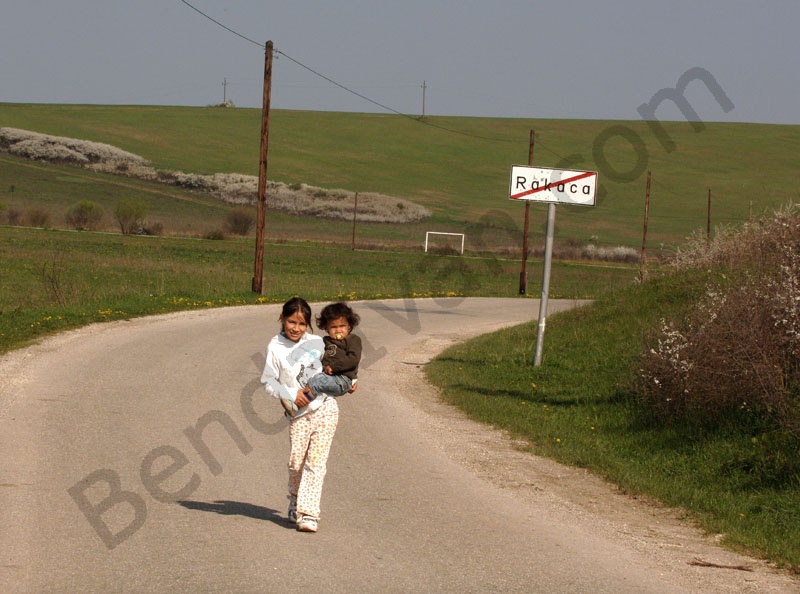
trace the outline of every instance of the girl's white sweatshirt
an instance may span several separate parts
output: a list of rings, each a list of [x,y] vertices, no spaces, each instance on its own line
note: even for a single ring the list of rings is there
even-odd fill
[[[278,399],[284,398],[294,402],[298,391],[303,389],[307,386],[309,378],[322,371],[321,359],[324,352],[324,342],[320,336],[307,333],[297,342],[293,342],[281,332],[272,338],[266,350],[266,363],[260,380],[265,386],[267,394]],[[321,393],[305,407],[301,408],[294,416],[296,418],[319,408],[329,396]]]

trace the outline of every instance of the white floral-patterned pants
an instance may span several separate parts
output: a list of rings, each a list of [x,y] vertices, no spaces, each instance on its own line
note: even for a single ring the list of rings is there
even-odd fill
[[[297,515],[307,515],[316,518],[320,518],[320,502],[327,461],[334,434],[338,423],[339,409],[335,399],[329,398],[320,408],[301,417],[291,420],[290,425],[290,439],[291,449],[288,467],[289,471],[289,495],[297,497]]]

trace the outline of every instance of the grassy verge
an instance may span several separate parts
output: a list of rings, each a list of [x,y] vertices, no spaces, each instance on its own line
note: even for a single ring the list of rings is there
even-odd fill
[[[536,328],[529,324],[498,332],[449,349],[428,366],[428,378],[442,389],[443,397],[478,420],[502,427],[529,442],[531,451],[571,465],[590,468],[630,492],[651,495],[670,505],[687,508],[707,531],[724,534],[726,543],[796,569],[800,568],[800,540],[796,537],[800,520],[800,476],[769,474],[762,470],[776,465],[763,463],[769,457],[797,455],[776,436],[757,428],[732,427],[708,432],[705,428],[675,425],[666,427],[652,423],[632,394],[644,330],[660,318],[679,313],[698,298],[702,285],[685,276],[655,281],[599,300],[592,306],[553,317],[548,324],[542,366],[532,367]]]
[[[126,318],[187,309],[282,301],[298,293],[312,300],[357,299],[438,296],[514,296],[518,294],[520,262],[490,257],[449,257],[413,252],[361,251],[331,244],[307,242],[271,243],[265,247],[264,295],[254,295],[251,290],[254,265],[255,242],[249,239],[217,241],[182,238],[144,237],[0,226],[0,352],[8,351],[43,335],[97,321]],[[550,291],[554,298],[591,298],[621,285],[631,284],[636,274],[636,267],[589,265],[567,262],[555,262]],[[540,293],[541,261],[529,262],[529,294]]]

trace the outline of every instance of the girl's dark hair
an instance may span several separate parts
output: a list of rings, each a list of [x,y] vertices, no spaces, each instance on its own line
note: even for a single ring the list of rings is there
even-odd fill
[[[295,297],[285,302],[283,306],[281,316],[281,320],[288,318],[297,313],[300,313],[304,318],[310,328],[312,321],[312,314],[311,309],[306,300],[300,297]]]
[[[316,318],[317,326],[320,330],[325,330],[330,322],[341,317],[345,318],[352,329],[356,327],[360,321],[360,317],[346,304],[342,302],[337,302],[325,306]]]

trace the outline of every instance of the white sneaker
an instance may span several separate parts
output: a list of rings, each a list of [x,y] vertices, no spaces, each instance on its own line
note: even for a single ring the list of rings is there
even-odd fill
[[[298,517],[297,524],[299,531],[308,532],[316,532],[318,527],[318,519],[311,516],[306,515],[302,515]]]

